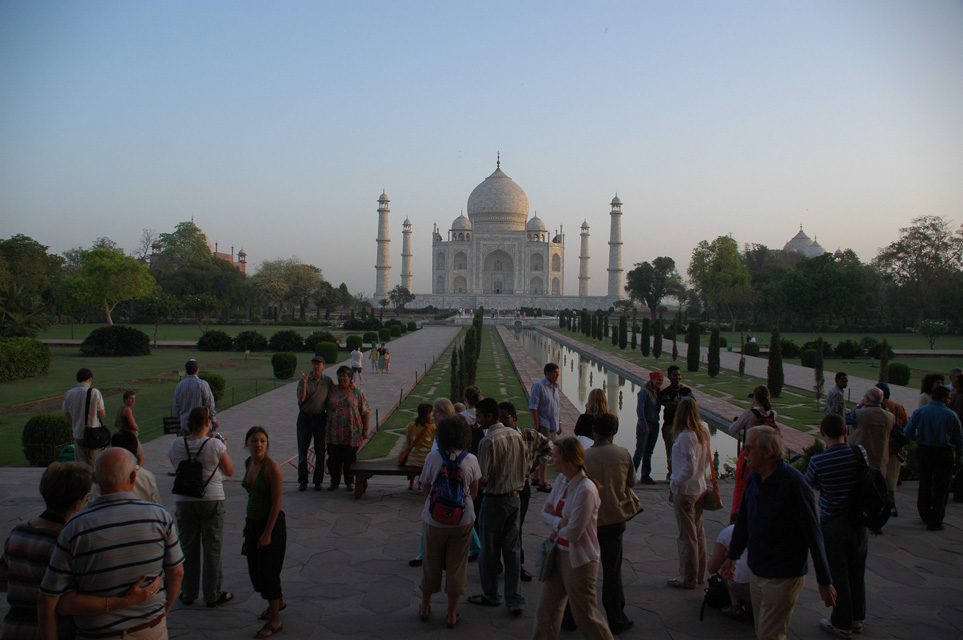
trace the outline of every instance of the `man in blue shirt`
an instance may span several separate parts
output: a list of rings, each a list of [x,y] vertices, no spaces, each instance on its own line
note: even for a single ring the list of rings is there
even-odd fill
[[[530,402],[529,407],[533,422],[533,429],[553,441],[561,435],[561,427],[559,422],[560,406],[560,396],[558,382],[560,375],[560,367],[554,363],[547,363],[543,370],[546,377],[533,384],[530,391]],[[547,465],[543,463],[535,473],[538,483],[538,490],[542,492],[549,492],[552,487],[545,482],[545,476]]]
[[[806,473],[806,478],[810,485],[819,490],[820,524],[833,583],[837,593],[837,600],[830,618],[821,618],[819,627],[832,635],[843,638],[852,638],[853,632],[862,633],[865,628],[866,607],[865,586],[865,571],[868,548],[867,529],[862,523],[855,508],[852,495],[861,466],[857,455],[868,461],[865,450],[857,445],[850,445],[846,443],[847,429],[843,417],[834,413],[825,415],[820,427],[827,449],[811,458]]]
[[[914,412],[904,429],[904,434],[918,443],[917,454],[920,475],[917,504],[919,515],[931,532],[943,530],[943,520],[955,463],[963,454],[963,431],[959,417],[947,405],[950,391],[940,384],[934,388],[930,402]]]
[[[812,491],[801,473],[784,461],[785,451],[782,438],[769,426],[757,426],[748,431],[745,445],[746,463],[752,470],[747,481],[741,509],[738,513],[726,561],[719,570],[722,578],[733,580],[735,563],[747,547],[750,573],[750,591],[755,619],[755,630],[758,640],[784,640],[787,636],[788,626],[808,569],[808,554],[812,554],[820,596],[826,606],[835,606],[836,594],[827,562]]]

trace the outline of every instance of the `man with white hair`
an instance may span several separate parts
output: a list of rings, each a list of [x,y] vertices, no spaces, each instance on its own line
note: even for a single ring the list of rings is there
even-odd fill
[[[855,425],[854,430],[847,440],[849,444],[861,445],[866,452],[869,466],[876,467],[885,477],[889,461],[889,438],[895,424],[895,419],[894,415],[882,407],[884,395],[882,390],[874,386],[868,389],[855,413]]]
[[[94,475],[102,494],[67,522],[62,531],[40,588],[39,615],[41,622],[41,638],[56,638],[55,612],[62,616],[73,615],[80,638],[104,638],[117,637],[150,640],[167,638],[166,617],[179,591],[183,573],[183,558],[173,518],[161,505],[140,500],[132,492],[136,478],[136,458],[126,449],[115,447],[105,451],[95,460]]]
[[[762,640],[784,640],[787,636],[788,626],[808,570],[808,555],[812,554],[820,596],[826,606],[835,606],[836,595],[827,561],[813,493],[802,474],[784,461],[785,451],[781,437],[769,426],[757,426],[748,430],[745,446],[746,463],[752,470],[748,478],[742,503],[743,507],[738,513],[725,563],[721,566],[720,573],[727,581],[733,579],[736,560],[748,549],[747,559],[750,571],[750,589],[757,639]]]

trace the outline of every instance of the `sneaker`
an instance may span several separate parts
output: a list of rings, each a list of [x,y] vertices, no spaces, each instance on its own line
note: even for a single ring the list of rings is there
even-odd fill
[[[866,624],[865,620],[854,620],[852,628],[852,632],[856,634],[862,634],[866,628]]]
[[[302,492],[306,491],[307,487],[307,482],[303,482],[299,484],[298,491]]]
[[[638,482],[638,484],[645,485],[652,485],[656,484],[656,481],[649,476],[642,476]]]
[[[852,631],[850,630],[837,628],[833,626],[830,619],[826,618],[822,618],[819,622],[819,627],[824,631],[839,638],[850,639],[852,638]]]

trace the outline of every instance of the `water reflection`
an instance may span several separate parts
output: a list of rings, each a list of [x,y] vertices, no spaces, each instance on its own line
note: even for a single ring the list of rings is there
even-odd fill
[[[561,364],[560,389],[580,411],[584,411],[589,391],[594,388],[603,388],[611,411],[619,417],[619,430],[615,438],[616,443],[634,453],[635,446],[637,395],[641,388],[636,382],[624,378],[615,371],[611,371],[601,363],[588,358],[548,337],[530,330],[515,330],[514,335],[527,352],[542,366],[550,361]],[[720,464],[728,463],[734,467],[736,455],[736,441],[713,420],[703,416],[710,426],[712,451],[718,453]],[[660,433],[660,441],[656,446],[652,459],[653,476],[657,479],[664,478],[667,470],[666,456]],[[564,431],[571,435],[574,425],[562,424]]]

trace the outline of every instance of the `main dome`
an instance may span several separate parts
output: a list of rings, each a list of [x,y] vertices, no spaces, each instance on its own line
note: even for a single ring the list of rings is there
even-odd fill
[[[469,197],[467,207],[468,216],[476,233],[480,231],[525,231],[529,210],[529,202],[526,194],[516,183],[501,170],[499,162],[495,171],[473,190]]]

